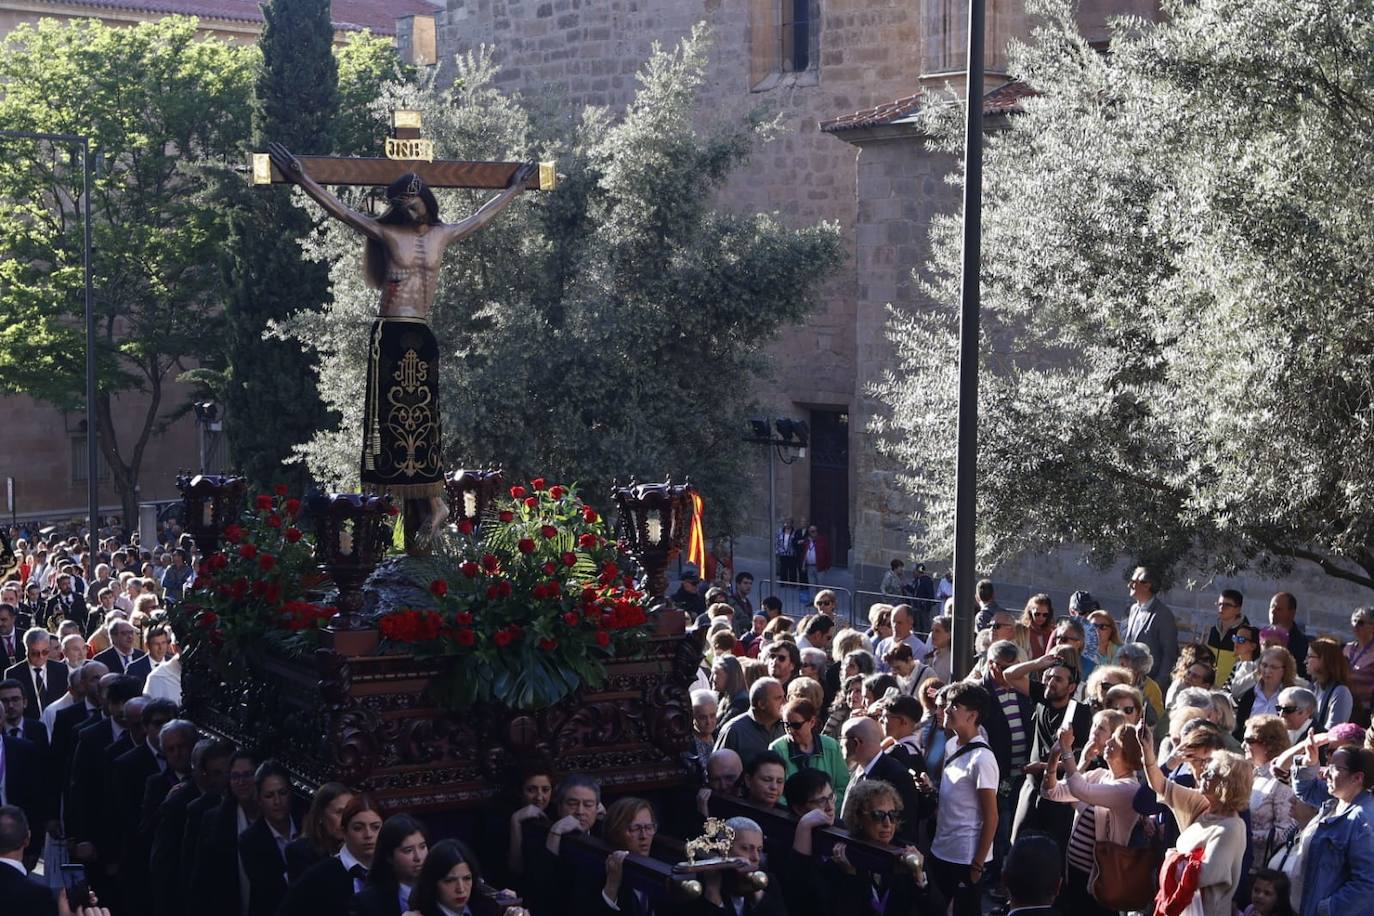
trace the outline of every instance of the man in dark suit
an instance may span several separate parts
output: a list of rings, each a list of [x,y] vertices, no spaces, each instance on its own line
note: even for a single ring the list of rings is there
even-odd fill
[[[153,884],[153,916],[183,916],[183,902],[188,899],[179,890],[189,884],[189,864],[193,858],[183,844],[193,805],[200,802],[202,810],[210,804],[205,799],[218,799],[226,789],[229,760],[234,750],[231,743],[217,739],[202,739],[194,745],[191,756],[191,779],[173,787],[159,806],[155,818],[151,853],[149,859],[151,872],[163,878]]]
[[[48,819],[50,807],[50,793],[46,791],[45,772],[41,755],[35,745],[24,739],[4,735],[0,741],[0,773],[3,773],[5,799],[8,804],[16,806],[23,810],[28,821],[41,829]],[[35,862],[42,847],[31,849],[28,864]]]
[[[104,774],[109,764],[105,752],[114,743],[125,736],[125,705],[139,695],[135,679],[114,676],[104,690],[105,717],[89,722],[77,730],[77,738],[66,788],[64,815],[67,836],[83,841],[92,841],[91,833],[97,825],[102,809],[101,797],[106,788]]]
[[[1059,911],[1053,905],[1060,889],[1063,864],[1063,855],[1058,844],[1051,838],[1042,834],[1031,833],[1018,839],[1011,847],[1004,864],[1003,873],[1009,897],[1009,916],[1059,916]]]
[[[69,679],[70,688],[77,702],[58,711],[52,718],[51,741],[51,759],[57,787],[64,793],[68,784],[71,765],[80,728],[97,722],[104,716],[102,679],[108,676],[112,682],[118,676],[110,675],[104,665],[92,661],[84,664],[74,680]]]
[[[913,775],[914,763],[904,765],[896,757],[883,753],[882,743],[884,735],[880,726],[873,718],[857,717],[847,721],[842,730],[843,745],[847,763],[855,772],[851,782],[867,779],[878,779],[890,783],[901,797],[906,818],[899,827],[896,842],[903,845],[915,843],[918,830],[917,812],[920,808],[920,798]],[[924,772],[924,761],[920,760],[919,770]]]
[[[111,646],[95,656],[94,660],[102,662],[114,673],[139,676],[130,668],[147,653],[135,648],[137,629],[129,622],[118,618],[109,624]],[[142,681],[151,669],[150,665],[140,676],[140,691],[142,687]]]
[[[47,731],[39,720],[24,717],[25,699],[20,682],[12,679],[0,680],[0,732],[11,737],[23,738],[32,742],[38,747],[42,755],[46,757],[49,747]]]
[[[46,606],[46,623],[55,629],[60,620],[69,619],[75,621],[82,629],[83,634],[87,634],[88,612],[84,597],[73,589],[73,579],[70,574],[64,573],[57,577],[58,591],[49,600]]]
[[[45,886],[31,879],[24,864],[25,851],[31,841],[29,822],[23,810],[15,805],[0,806],[0,900],[6,913],[23,914],[27,916],[57,916],[57,903]]]
[[[17,627],[18,606],[7,603],[0,603],[0,669],[8,668],[21,660],[22,654],[21,650],[22,642]]]
[[[106,795],[105,821],[108,826],[107,835],[113,842],[112,861],[117,861],[124,894],[123,901],[129,912],[146,912],[150,906],[148,862],[150,839],[142,829],[144,796],[149,781],[161,777],[168,764],[161,745],[161,734],[165,726],[174,719],[178,707],[168,699],[147,701],[141,711],[141,741],[114,759],[110,772],[109,789]],[[131,717],[130,709],[140,697],[126,705],[126,719]],[[185,741],[188,757],[190,745],[188,737]],[[127,734],[136,735],[132,727]]]
[[[39,719],[44,707],[60,698],[68,689],[68,673],[64,662],[48,660],[50,637],[46,630],[34,626],[24,633],[23,643],[26,659],[8,668],[4,673],[5,678],[18,681],[24,694],[26,705],[24,714],[27,718]]]
[[[201,817],[198,834],[194,837],[189,836],[192,826],[188,820],[188,839],[196,842],[195,860],[191,872],[191,882],[185,899],[195,899],[201,904],[198,908],[200,916],[237,916],[240,912],[241,889],[238,873],[238,847],[240,811],[245,815],[245,821],[251,823],[257,816],[256,786],[253,779],[257,764],[256,757],[240,750],[230,760],[228,790],[216,807],[206,809]]]

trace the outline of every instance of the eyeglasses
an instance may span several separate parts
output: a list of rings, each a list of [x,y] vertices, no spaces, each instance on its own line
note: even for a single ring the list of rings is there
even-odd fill
[[[901,813],[895,810],[870,810],[866,813],[869,819],[876,823],[889,823],[898,824],[901,820]]]
[[[1217,601],[1217,607],[1233,608],[1237,607],[1236,603],[1224,601]]]
[[[657,828],[656,824],[634,824],[627,827],[627,832],[636,835],[650,835],[656,833]]]
[[[1138,708],[1134,705],[1124,705],[1122,706],[1115,707],[1116,710],[1128,715],[1134,715]]]
[[[787,721],[785,724],[785,728],[789,731],[798,731],[806,725],[809,720],[803,720],[799,721]]]
[[[834,791],[808,799],[807,804],[821,807],[833,804],[835,797]]]
[[[995,630],[1005,628],[1014,628],[1014,623],[1008,622],[999,623],[995,622],[991,628]]]
[[[830,600],[826,599],[827,600],[818,600],[815,602],[817,606],[833,606],[834,602]]]
[[[1243,636],[1236,635],[1238,636],[1233,636],[1233,644],[1246,644],[1250,642],[1250,638]]]
[[[1295,705],[1278,705],[1275,710],[1281,714],[1286,715],[1297,712],[1302,708]]]
[[[1259,744],[1263,743],[1263,739],[1256,735],[1245,735],[1242,740],[1245,744]]]
[[[1113,629],[1113,625],[1108,623],[1094,623],[1093,627],[1098,630],[1108,630]]]

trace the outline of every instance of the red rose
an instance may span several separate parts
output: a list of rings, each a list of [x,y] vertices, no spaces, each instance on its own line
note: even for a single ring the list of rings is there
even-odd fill
[[[255,505],[258,510],[270,510],[273,505],[273,497],[263,494],[257,496],[255,500]]]
[[[536,478],[531,481],[532,486],[536,491],[545,489],[545,478]]]
[[[212,567],[215,571],[221,571],[227,567],[228,563],[228,558],[222,553],[217,553],[211,556],[210,560]]]
[[[267,585],[264,594],[265,600],[270,604],[276,605],[281,600],[281,587],[277,582],[272,582]],[[334,613],[331,611],[330,616]]]
[[[283,533],[284,539],[289,543],[296,543],[300,541],[302,537],[302,533],[301,530],[295,527],[288,527]]]
[[[249,543],[250,544],[244,544],[240,547],[238,552],[240,557],[244,559],[253,559],[257,553],[257,549],[253,544]]]
[[[278,496],[286,496],[288,492],[288,487],[284,484],[279,483],[273,486],[274,493]]]
[[[567,493],[566,489],[561,486],[556,485],[549,489],[550,496],[555,499],[560,499]]]
[[[255,597],[261,597],[264,593],[266,585],[265,580],[257,580],[252,583],[250,590]]]
[[[494,573],[499,567],[499,560],[495,555],[488,553],[483,556],[481,562],[482,567],[489,573]]]
[[[524,499],[524,505],[528,508],[532,509],[537,508],[539,502],[537,497],[531,496]]]
[[[575,626],[581,621],[579,616],[576,612],[569,611],[564,614],[562,618],[564,623],[568,626]]]
[[[520,499],[525,497],[527,492],[525,488],[522,486],[517,485],[510,488],[510,496],[514,499]]]
[[[541,568],[544,573],[551,576],[555,573],[557,566],[552,562],[546,562]]]
[[[518,541],[517,546],[520,552],[527,555],[533,553],[536,548],[535,542],[531,539],[527,538],[523,538]]]
[[[493,635],[493,641],[498,648],[506,648],[512,642],[513,636],[509,630],[505,629],[497,630]]]
[[[282,524],[282,520],[277,514],[272,514],[266,519],[266,523],[270,528],[279,529]]]
[[[513,587],[510,581],[503,579],[496,584],[498,598],[507,598],[511,596],[513,592]]]
[[[475,645],[476,639],[475,635],[471,629],[460,629],[454,635],[454,639],[459,647],[469,648]]]
[[[242,538],[244,533],[242,527],[236,523],[228,525],[224,530],[225,538],[232,543],[238,543]]]
[[[557,647],[557,640],[550,638],[539,639],[538,646],[541,650],[549,651]]]
[[[293,498],[286,501],[283,507],[283,511],[288,515],[294,516],[299,512],[301,505],[300,499]]]
[[[587,523],[593,523],[597,520],[598,515],[595,509],[589,506],[584,506],[582,512],[584,519]]]
[[[598,630],[595,635],[595,640],[598,646],[605,647],[609,644],[610,640],[609,633],[604,630]]]
[[[579,546],[586,549],[592,549],[598,546],[598,539],[596,535],[589,533],[585,533],[579,537]]]
[[[557,528],[551,525],[542,525],[540,529],[540,534],[547,539],[551,539],[557,536],[558,532]]]
[[[460,533],[466,535],[472,534],[474,530],[473,522],[469,519],[461,519],[458,524],[457,527]]]
[[[399,507],[393,505],[388,508],[388,515],[392,517],[397,517],[400,513]]]
[[[197,622],[200,627],[204,629],[210,629],[216,626],[218,622],[218,618],[217,614],[211,611],[206,611],[200,615]]]
[[[503,523],[509,523],[513,521],[514,517],[514,513],[509,510],[502,510],[499,514],[499,520]]]
[[[470,627],[473,621],[473,615],[469,612],[465,611],[461,611],[454,614],[455,623],[461,627]]]
[[[577,560],[576,554],[570,551],[565,551],[561,556],[563,564],[567,567],[572,567],[576,564]]]
[[[264,553],[257,558],[258,566],[265,572],[269,572],[276,566],[276,558],[269,554]]]
[[[465,561],[460,568],[461,572],[468,578],[474,578],[480,573],[480,567],[475,561]]]
[[[430,592],[436,597],[443,598],[447,593],[448,589],[448,585],[446,581],[441,579],[436,579],[431,582],[429,588]]]

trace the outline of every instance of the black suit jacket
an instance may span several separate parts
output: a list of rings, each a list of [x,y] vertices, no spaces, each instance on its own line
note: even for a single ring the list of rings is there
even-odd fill
[[[77,622],[81,626],[83,635],[89,635],[87,606],[83,596],[74,590],[70,596],[56,595],[49,599],[45,609],[46,623],[55,633],[58,623],[63,619],[70,619]],[[63,597],[70,597],[70,602],[64,602]]]
[[[336,856],[331,856],[308,869],[295,884],[291,886],[275,916],[338,916],[346,913],[354,895],[353,880],[344,869],[341,860]]]
[[[248,916],[274,916],[287,891],[285,859],[265,819],[260,818],[238,837],[238,851],[249,886]]]
[[[195,861],[192,869],[190,890],[194,893],[187,899],[197,900],[196,916],[240,916],[240,887],[238,869],[238,838],[237,803],[231,794],[226,794],[214,808],[204,812],[199,824]]]
[[[27,740],[6,735],[2,737],[5,758],[6,796],[8,804],[22,808],[29,822],[32,836],[37,838],[41,847],[44,826],[51,815],[51,796],[41,753],[35,745]]]
[[[132,673],[132,669],[139,659],[147,655],[142,650],[134,649],[131,654],[130,672],[126,672],[125,668],[118,653],[115,648],[112,646],[94,656],[94,660],[106,665],[111,673],[122,675],[128,673]]]
[[[367,886],[350,901],[347,916],[401,916],[402,912],[399,900],[399,887],[391,884],[385,885],[372,884]]]
[[[46,760],[50,748],[47,730],[40,721],[27,718],[22,719],[18,727],[21,733],[19,736],[31,742],[39,748],[40,752]],[[0,726],[0,731],[9,734],[10,725]]]
[[[54,718],[51,738],[50,755],[54,780],[60,794],[64,794],[69,783],[71,766],[76,747],[79,727],[99,721],[100,712],[88,710],[83,701],[58,711]]]
[[[40,884],[8,865],[0,864],[0,897],[6,914],[12,913],[16,916],[55,916],[57,909],[56,899],[45,886]]]
[[[149,869],[160,878],[151,884],[152,898],[152,913],[156,916],[182,916],[185,898],[180,889],[188,883],[183,871],[187,857],[183,855],[183,839],[190,805],[203,796],[194,782],[187,781],[172,788],[158,807],[152,834],[152,842],[149,857]]]
[[[113,724],[109,718],[103,718],[78,729],[75,749],[69,771],[65,795],[64,819],[67,836],[82,840],[93,840],[90,831],[98,820],[101,809],[101,794],[105,788],[105,749],[113,743]]]
[[[861,772],[851,780],[851,783],[866,779],[878,779],[889,783],[895,788],[902,801],[905,818],[899,826],[894,845],[914,844],[917,838],[918,826],[917,812],[920,808],[920,796],[910,769],[916,769],[906,765],[894,756],[883,753],[867,775]],[[921,760],[921,770],[925,763]]]
[[[146,652],[133,660],[125,674],[138,679],[140,686],[144,684],[153,667],[151,658]]]
[[[61,698],[68,690],[68,669],[64,663],[51,660],[46,661],[44,673],[44,691],[41,697],[36,694],[33,677],[25,659],[5,670],[4,677],[18,681],[26,702],[24,714],[26,718],[39,719],[44,707]]]
[[[285,859],[287,870],[288,882],[293,884],[312,866],[323,860],[324,856],[320,852],[308,838],[301,836],[287,845],[285,853]]]

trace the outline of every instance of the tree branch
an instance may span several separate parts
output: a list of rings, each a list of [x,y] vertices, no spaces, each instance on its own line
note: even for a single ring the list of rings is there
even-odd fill
[[[1374,577],[1347,569],[1339,565],[1328,556],[1306,548],[1278,545],[1271,545],[1270,549],[1276,554],[1309,561],[1317,565],[1325,574],[1334,578],[1354,583],[1370,589],[1374,589]]]

